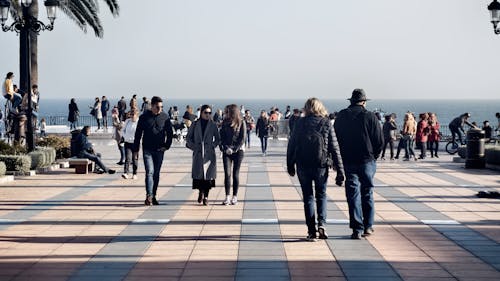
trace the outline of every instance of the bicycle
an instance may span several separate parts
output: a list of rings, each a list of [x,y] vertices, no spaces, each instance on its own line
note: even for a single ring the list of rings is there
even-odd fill
[[[459,142],[457,140],[453,140],[451,136],[447,137],[448,141],[445,146],[445,150],[451,155],[453,155],[457,153],[460,146]],[[463,143],[462,144],[463,146]]]

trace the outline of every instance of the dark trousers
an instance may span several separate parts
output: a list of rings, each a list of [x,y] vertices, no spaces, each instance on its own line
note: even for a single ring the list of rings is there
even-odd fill
[[[120,158],[119,162],[124,162],[126,157],[125,148],[124,143],[117,143],[119,151],[120,151]]]
[[[262,153],[265,153],[267,150],[267,143],[268,137],[260,137],[261,147]]]
[[[430,147],[431,155],[437,155],[439,147],[439,141],[430,141],[429,143]]]
[[[427,146],[427,142],[419,142],[420,148],[420,157],[418,158],[422,158],[422,159],[426,157]]]
[[[387,147],[387,144],[389,144],[390,150],[390,154],[391,160],[394,156],[394,142],[391,137],[390,139],[385,139],[384,143],[384,147],[382,151],[382,158],[385,157],[385,151]]]
[[[79,153],[78,157],[81,158],[86,158],[96,163],[97,166],[107,173],[109,170],[103,163],[101,159],[101,155],[99,153],[95,154],[90,153],[86,151],[83,151]]]
[[[244,157],[244,153],[241,149],[238,152],[230,155],[223,153],[224,176],[224,181],[226,197],[231,194],[231,185],[230,187],[231,179],[231,175],[233,179],[233,196],[237,196],[239,185],[239,174],[242,161]]]
[[[97,118],[96,119],[98,127],[97,129],[100,129],[101,127],[101,119]]]
[[[129,168],[131,162],[132,164],[133,171],[133,175],[137,175],[138,163],[138,152],[133,152],[133,143],[129,143],[125,142],[125,146],[124,146],[126,153],[125,152],[126,155],[124,167],[124,173],[127,174],[129,173]]]
[[[103,124],[103,128],[107,129],[108,127],[108,121],[107,114],[104,114],[103,112],[102,117],[103,115],[102,124]]]
[[[309,235],[316,235],[316,222],[315,201],[316,203],[318,227],[326,224],[327,212],[327,206],[326,190],[328,175],[328,168],[304,167],[299,167],[297,170],[297,174],[301,187],[303,196],[304,212]],[[314,190],[313,187],[313,182],[314,184]]]
[[[453,126],[449,126],[449,128],[452,134],[452,141],[455,141],[456,139],[456,135],[458,135],[459,144],[463,144],[462,137],[462,133],[458,127]]]

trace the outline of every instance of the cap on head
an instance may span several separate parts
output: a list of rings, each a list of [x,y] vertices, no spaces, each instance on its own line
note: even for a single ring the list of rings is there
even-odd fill
[[[366,96],[365,91],[362,89],[354,89],[354,90],[352,93],[352,94],[351,98],[347,99],[349,100],[353,103],[364,101],[366,101],[368,100]]]

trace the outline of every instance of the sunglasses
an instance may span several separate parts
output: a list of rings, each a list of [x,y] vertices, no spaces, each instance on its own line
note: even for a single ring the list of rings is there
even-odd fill
[[[202,113],[206,114],[210,114],[209,115],[213,113],[210,111],[205,111]]]

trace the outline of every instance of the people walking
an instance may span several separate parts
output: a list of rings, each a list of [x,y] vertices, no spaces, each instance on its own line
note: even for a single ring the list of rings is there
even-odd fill
[[[212,108],[208,105],[203,105],[201,108],[201,117],[190,126],[186,139],[186,147],[192,150],[192,180],[193,178],[192,188],[199,190],[197,203],[203,203],[203,205],[208,205],[208,198],[210,189],[215,186],[215,181],[217,174],[217,159],[215,149],[220,144],[220,135],[216,124],[212,119]]]
[[[429,119],[429,137],[428,135],[429,148],[431,152],[431,158],[435,157],[439,159],[438,153],[439,147],[439,143],[441,139],[440,128],[440,124],[437,117],[435,113],[431,113]]]
[[[255,127],[255,121],[249,110],[245,110],[244,119],[246,127],[246,133],[245,144],[247,148],[250,148],[251,140],[251,132]]]
[[[163,102],[160,97],[154,96],[151,100],[152,109],[141,115],[138,122],[134,139],[134,152],[138,152],[141,141],[142,139],[143,157],[146,173],[145,179],[146,193],[145,205],[159,205],[156,196],[160,177],[160,173],[165,151],[169,149],[172,143],[173,132],[170,120],[165,112],[163,112]]]
[[[68,114],[68,122],[70,122],[70,130],[76,130],[78,125],[79,114],[79,110],[74,97],[70,100],[70,104],[68,106],[69,113]]]
[[[129,112],[127,118],[124,123],[121,133],[124,145],[125,155],[124,172],[121,176],[125,179],[132,177],[133,180],[137,179],[138,161],[138,152],[134,152],[133,148],[135,135],[136,130],[139,116],[139,112],[136,110]],[[129,175],[130,169],[130,164],[132,164],[132,176]]]
[[[107,100],[106,96],[102,96],[101,105],[101,109],[103,125],[103,128],[106,132],[108,129],[108,120],[107,114],[110,109],[110,105],[108,99]]]
[[[307,240],[314,241],[318,238],[317,231],[320,239],[327,239],[328,237],[325,227],[327,215],[327,200],[326,191],[329,172],[329,168],[332,167],[337,171],[335,181],[338,186],[341,186],[344,180],[344,176],[343,167],[336,135],[332,126],[328,118],[328,114],[324,106],[321,101],[315,98],[311,98],[306,101],[304,108],[306,117],[298,119],[289,141],[287,149],[287,170],[289,175],[293,177],[296,172],[302,189],[305,218],[308,231]],[[316,198],[316,212],[314,208]]]
[[[376,160],[380,155],[383,146],[384,140],[380,124],[375,114],[366,110],[367,97],[363,89],[355,89],[352,94],[349,107],[339,112],[334,125],[340,147],[346,178],[345,186],[349,212],[350,227],[353,231],[350,239],[361,239],[361,237],[371,235],[373,232],[374,215],[375,211],[374,207],[373,190],[374,184],[373,180],[376,170]]]
[[[226,198],[223,202],[223,205],[233,205],[237,204],[237,197],[239,185],[239,174],[242,161],[244,157],[244,153],[246,134],[247,133],[246,124],[242,119],[238,106],[235,104],[230,104],[225,107],[224,118],[220,131],[221,142],[220,143],[220,148],[223,154],[224,176],[224,181]],[[232,197],[231,196],[231,177],[232,179],[232,184],[233,188]]]
[[[389,114],[384,117],[385,121],[382,128],[384,137],[384,144],[382,152],[381,160],[385,160],[385,152],[388,144],[389,144],[390,154],[390,160],[394,160],[394,141],[396,140],[396,136],[397,126],[394,119],[394,114]]]
[[[262,155],[265,156],[267,155],[267,148],[269,133],[269,126],[270,128],[269,119],[266,111],[262,110],[260,116],[257,121],[256,128],[256,135],[259,137],[261,145]]]
[[[151,105],[150,101],[146,98],[148,97],[143,97],[143,101],[141,107],[141,114],[148,110],[151,110]],[[172,116],[168,116],[172,119],[173,119]]]
[[[123,121],[120,119],[118,110],[115,106],[112,111],[112,124],[114,129],[113,132],[113,137],[117,144],[120,154],[120,160],[115,164],[122,165],[123,165],[125,160],[125,149],[124,142],[122,136]]]
[[[420,159],[424,159],[426,158],[426,154],[427,146],[428,136],[430,132],[430,128],[428,126],[428,121],[427,121],[429,117],[428,113],[423,113],[419,114],[419,119],[420,119],[417,124],[417,129],[415,138],[421,153],[420,154],[418,158]]]

